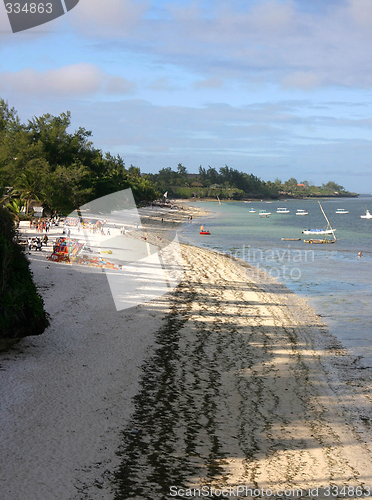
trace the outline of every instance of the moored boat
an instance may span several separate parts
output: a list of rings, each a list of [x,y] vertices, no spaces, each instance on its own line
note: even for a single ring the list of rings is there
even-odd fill
[[[343,209],[337,209],[335,213],[338,214],[348,214],[349,212],[347,210]]]
[[[280,214],[284,214],[289,213],[291,212],[286,208],[277,208],[276,213]]]
[[[304,243],[315,244],[329,244],[334,243],[338,240],[334,239],[334,240],[327,239],[312,239],[308,240],[304,240]]]
[[[297,215],[301,216],[308,215],[308,211],[303,209],[297,209],[296,214]]]
[[[366,213],[365,215],[361,215],[360,218],[367,219],[372,219],[372,216],[369,210],[367,208]]]
[[[260,210],[259,215],[260,217],[265,218],[263,217],[268,218],[271,214],[272,213],[265,211],[267,210]]]
[[[314,236],[318,235],[322,235],[333,234],[335,230],[336,229],[309,229],[307,230],[303,230],[302,233],[306,235],[314,235]]]
[[[313,238],[308,240],[304,240],[304,243],[315,244],[324,244],[333,243],[337,241],[334,233],[335,229],[332,228],[328,219],[319,201],[318,202],[321,210],[327,222],[327,227],[324,229],[311,229],[302,231],[303,234],[312,235],[324,235],[324,238],[322,239]],[[326,236],[328,235],[332,235],[334,239],[327,239]]]

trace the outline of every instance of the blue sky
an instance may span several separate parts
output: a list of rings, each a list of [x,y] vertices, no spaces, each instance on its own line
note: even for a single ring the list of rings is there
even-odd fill
[[[123,157],[127,165],[134,164],[144,172],[155,172],[167,165],[175,168],[180,161],[192,172],[197,172],[200,165],[218,168],[225,165],[254,174],[266,180],[295,178],[317,184],[333,180],[356,192],[372,192],[372,101],[372,0],[194,0],[81,0],[74,9],[55,21],[26,32],[12,34],[4,8],[0,4],[0,96],[17,109],[23,121],[45,113],[58,114],[69,109],[72,114],[72,128],[84,127],[93,131],[94,146]]]

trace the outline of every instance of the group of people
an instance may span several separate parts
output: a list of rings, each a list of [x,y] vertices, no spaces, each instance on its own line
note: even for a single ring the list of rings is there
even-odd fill
[[[29,237],[27,241],[27,244],[29,253],[31,253],[32,248],[33,249],[41,251],[43,244],[46,246],[48,241],[48,237],[46,233],[43,237],[37,237],[33,238]]]

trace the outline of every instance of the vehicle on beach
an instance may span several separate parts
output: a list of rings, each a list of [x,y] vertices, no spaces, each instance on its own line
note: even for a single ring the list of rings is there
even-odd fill
[[[297,209],[296,214],[296,215],[301,216],[303,216],[308,215],[308,211],[303,209]]]
[[[262,218],[268,218],[271,214],[272,213],[265,211],[267,210],[260,210],[259,215]]]
[[[338,214],[348,214],[349,212],[347,210],[343,209],[337,209],[335,213]]]
[[[360,218],[367,219],[372,219],[372,216],[369,210],[367,208],[366,213],[365,215],[361,215]]]
[[[324,235],[324,239],[319,239],[313,238],[308,240],[304,240],[304,243],[315,244],[324,244],[333,243],[337,241],[334,233],[335,229],[332,228],[328,219],[319,201],[318,202],[321,210],[327,222],[326,228],[322,229],[311,229],[302,231],[303,234],[310,235]],[[327,239],[326,236],[328,235],[332,235],[334,239]]]
[[[289,213],[291,212],[286,208],[277,208],[276,213],[280,214],[284,214]]]

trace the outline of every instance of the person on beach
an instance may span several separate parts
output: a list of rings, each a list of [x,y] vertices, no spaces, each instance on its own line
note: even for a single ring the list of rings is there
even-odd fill
[[[43,238],[43,242],[45,246],[47,246],[48,238],[47,234],[45,233],[44,237]]]
[[[32,239],[30,238],[29,237],[27,241],[29,254],[31,254],[32,246]]]

